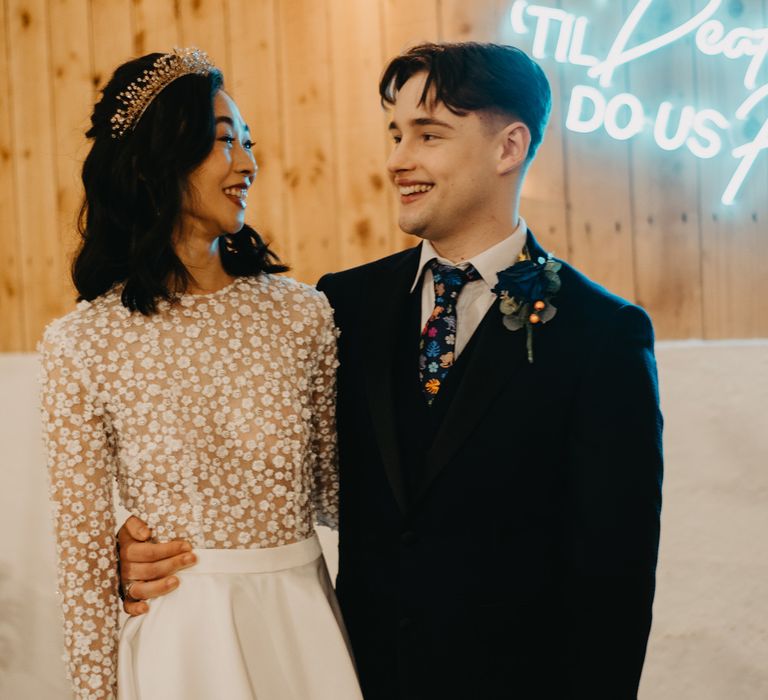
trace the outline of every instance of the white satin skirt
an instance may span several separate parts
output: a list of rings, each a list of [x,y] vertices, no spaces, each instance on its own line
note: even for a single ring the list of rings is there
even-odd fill
[[[275,548],[241,550],[219,549],[197,549],[198,564],[179,573],[180,585],[174,592],[149,602],[150,612],[127,620],[121,631],[118,664],[118,698],[127,700],[362,700],[348,641],[317,536],[304,541]]]

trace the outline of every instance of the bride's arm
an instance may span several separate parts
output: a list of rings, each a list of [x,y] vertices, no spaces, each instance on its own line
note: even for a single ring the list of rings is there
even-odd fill
[[[101,398],[89,379],[86,364],[75,346],[75,333],[69,332],[61,321],[49,328],[41,345],[43,429],[48,456],[50,490],[53,510],[58,562],[58,590],[63,613],[65,648],[68,670],[76,698],[114,698],[116,691],[116,663],[118,620],[117,572],[114,539],[114,517],[112,486],[115,475],[115,464]]]
[[[313,498],[315,510],[315,517],[318,524],[334,528],[338,527],[338,457],[336,427],[336,370],[338,366],[336,341],[338,334],[333,321],[333,313],[327,299],[322,295],[320,327],[318,333],[317,363],[312,385],[312,404],[311,408],[312,440],[311,448],[314,460]]]

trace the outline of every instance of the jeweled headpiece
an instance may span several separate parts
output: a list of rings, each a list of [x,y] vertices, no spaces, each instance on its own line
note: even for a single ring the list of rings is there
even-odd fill
[[[116,98],[122,105],[110,119],[113,138],[120,138],[127,132],[133,130],[143,114],[158,94],[176,79],[188,74],[209,75],[215,68],[204,51],[191,47],[182,49],[174,48],[171,53],[164,54],[155,61],[151,69],[145,70],[141,76],[129,84],[127,88],[119,93]]]

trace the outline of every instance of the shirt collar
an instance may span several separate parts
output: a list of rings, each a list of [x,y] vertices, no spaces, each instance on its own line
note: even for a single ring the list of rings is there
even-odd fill
[[[465,267],[471,263],[491,290],[498,282],[497,273],[516,263],[525,245],[527,238],[527,225],[522,217],[518,217],[518,226],[509,236],[491,247],[467,260],[461,262],[458,267]],[[440,256],[428,240],[422,241],[419,264],[410,291],[413,292],[419,283],[424,271],[425,266],[433,259],[437,259],[441,264],[454,265],[454,263]]]

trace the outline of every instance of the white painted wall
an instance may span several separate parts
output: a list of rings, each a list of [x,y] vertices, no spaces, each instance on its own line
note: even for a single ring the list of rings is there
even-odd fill
[[[661,544],[654,623],[640,695],[641,700],[762,700],[768,697],[768,341],[660,343],[657,351],[665,425],[665,478]]]
[[[756,700],[768,696],[768,363],[768,341],[710,343],[661,343],[657,348],[665,423],[666,468],[662,538],[654,625],[640,696],[643,700]],[[50,700],[68,697],[60,659],[61,643],[54,579],[53,550],[44,461],[40,445],[35,355],[0,355],[0,698]],[[321,532],[331,570],[336,568],[333,533]]]

